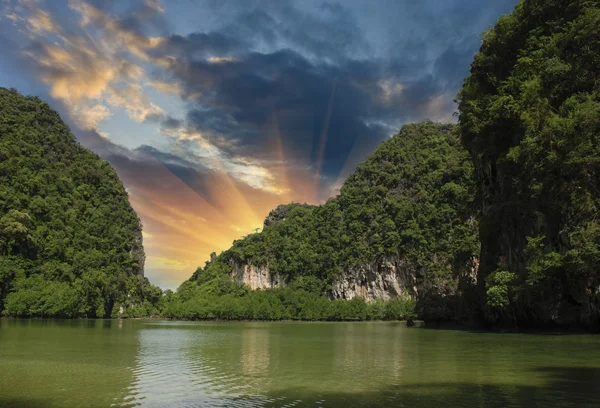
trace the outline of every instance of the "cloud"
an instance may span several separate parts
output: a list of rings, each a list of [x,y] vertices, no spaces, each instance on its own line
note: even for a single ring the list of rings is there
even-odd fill
[[[269,193],[278,195],[286,192],[287,188],[278,185],[278,181],[272,171],[257,160],[250,157],[231,157],[225,152],[209,142],[198,131],[178,127],[170,129],[163,129],[164,133],[169,134],[172,139],[171,153],[165,153],[148,146],[143,146],[138,149],[150,154],[164,163],[181,167],[194,168],[202,172],[208,171],[221,172],[228,175],[237,182],[242,182],[253,188]]]
[[[164,8],[162,6],[160,0],[145,0],[144,4],[149,8],[157,12],[162,13],[164,12]]]
[[[401,2],[394,0],[297,1],[231,0],[191,0],[186,2],[73,0],[57,1],[0,1],[0,35],[5,46],[0,54],[18,70],[33,76],[46,86],[38,93],[51,95],[62,114],[66,112],[79,141],[113,163],[127,187],[131,201],[143,221],[149,260],[150,277],[169,271],[181,281],[212,252],[227,248],[233,239],[261,225],[264,217],[274,206],[288,201],[324,202],[363,158],[404,123],[426,119],[454,121],[454,99],[480,42],[479,33],[515,4],[517,0],[497,0],[490,4],[472,0]]]
[[[98,123],[110,116],[110,112],[108,108],[101,104],[97,104],[92,106],[82,105],[78,105],[73,108],[73,116],[77,117],[76,122],[84,129],[95,129],[98,127]],[[99,132],[101,135],[103,134]]]
[[[162,109],[147,99],[143,90],[144,68],[134,58],[148,61],[147,50],[160,45],[161,38],[145,36],[121,24],[120,20],[86,2],[79,0],[69,0],[69,7],[79,15],[79,26],[68,25],[65,29],[62,21],[40,7],[44,4],[31,1],[24,2],[24,6],[6,6],[12,21],[28,30],[29,42],[23,48],[23,54],[30,59],[30,63],[38,73],[40,79],[50,87],[50,95],[64,103],[79,126],[85,129],[95,129],[100,121],[111,115],[113,108],[124,108],[132,119],[141,122],[164,113]],[[153,13],[161,13],[159,1],[147,1],[144,7],[153,9]],[[148,18],[148,14],[139,18],[140,9],[136,12],[139,19]]]
[[[110,49],[124,49],[142,60],[148,60],[147,50],[157,47],[165,40],[160,37],[152,37],[146,36],[132,29],[131,22],[138,21],[134,18],[129,19],[129,26],[105,12],[82,0],[71,0],[69,3],[71,8],[79,13],[80,17],[80,23],[81,27],[100,28],[104,31],[101,39],[104,47]],[[137,16],[141,16],[138,11]],[[149,7],[153,10],[156,8]]]
[[[298,2],[283,1],[266,7],[262,2],[253,2],[245,8],[239,1],[209,3],[216,16],[230,14],[230,22],[212,31],[171,36],[150,53],[164,53],[168,48],[170,59],[163,67],[177,82],[189,102],[188,124],[202,134],[204,139],[231,156],[249,155],[264,161],[274,160],[272,124],[276,119],[284,158],[292,157],[315,170],[315,179],[323,181],[337,179],[402,124],[427,118],[452,122],[455,107],[452,101],[468,68],[468,62],[479,45],[478,32],[466,33],[462,25],[482,19],[481,7],[472,6],[478,12],[468,13],[455,3],[442,13],[435,13],[433,5],[400,6],[387,2],[379,10],[393,9],[395,13],[408,12],[403,21],[413,18],[421,22],[422,30],[415,35],[397,34],[384,55],[373,43],[373,36],[363,30],[357,15],[357,1],[342,4],[324,3],[312,7],[301,7]],[[401,31],[387,18],[389,32]]]
[[[219,64],[231,62],[233,62],[236,60],[232,57],[215,57],[213,56],[208,58],[208,62],[215,64]]]
[[[182,95],[183,91],[178,83],[174,82],[166,82],[158,80],[152,80],[147,83],[151,86],[155,88],[159,91],[163,93],[169,93],[177,95]]]
[[[146,0],[122,17],[103,4],[71,0],[68,5],[79,17],[79,26],[65,32],[47,11],[29,5],[29,24],[58,36],[58,42],[36,36],[27,54],[36,60],[41,79],[50,86],[52,96],[67,103],[83,128],[93,129],[115,109],[123,109],[136,122],[159,121],[163,134],[176,141],[186,140],[199,159],[213,158],[222,162],[222,166],[234,178],[275,193],[286,190],[275,185],[268,162],[286,160],[314,169],[314,180],[328,190],[328,180],[338,179],[341,173],[351,168],[400,124],[426,118],[452,120],[452,96],[457,91],[469,60],[478,44],[477,36],[465,34],[462,24],[479,20],[482,12],[467,13],[454,3],[441,14],[434,7],[385,5],[395,16],[410,25],[409,17],[417,22],[438,21],[434,24],[422,24],[418,35],[396,35],[388,54],[382,55],[357,13],[358,3],[324,3],[302,6],[298,2],[282,1],[267,7],[261,1],[244,8],[240,2],[208,3],[209,12],[230,16],[221,26],[207,31],[154,37],[150,28],[166,14],[160,2]],[[171,117],[160,105],[148,99],[146,87],[181,98],[187,109],[180,118]],[[279,139],[279,148],[273,149],[274,131]],[[193,144],[189,142],[190,135],[200,135]],[[390,32],[401,29],[388,23]],[[390,18],[376,13],[384,22]]]
[[[139,122],[143,122],[150,118],[162,117],[165,114],[162,108],[149,101],[147,97],[145,96],[141,85],[130,83],[120,87],[111,87],[108,91],[107,100],[110,105],[114,107],[121,107],[125,109],[131,118]]]
[[[54,32],[58,30],[54,22],[51,18],[49,14],[43,10],[39,9],[35,9],[29,18],[27,22],[31,31],[35,33],[44,32]]]

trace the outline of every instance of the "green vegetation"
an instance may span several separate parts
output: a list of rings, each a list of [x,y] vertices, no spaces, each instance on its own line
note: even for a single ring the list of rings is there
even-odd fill
[[[394,301],[366,303],[363,299],[329,301],[332,286],[341,274],[365,263],[399,259],[409,265],[423,298],[430,301],[418,305],[418,313],[423,316],[447,318],[456,313],[459,278],[470,284],[467,273],[478,251],[477,227],[473,214],[474,184],[472,180],[473,169],[466,152],[460,145],[454,126],[426,122],[406,126],[396,135],[383,143],[360,165],[344,184],[339,195],[320,207],[295,204],[277,207],[267,217],[263,231],[235,241],[230,249],[211,259],[204,268],[199,268],[188,282],[184,283],[172,297],[165,311],[165,316],[183,318],[212,318],[337,320],[392,319],[415,314],[415,303],[409,295]],[[232,281],[228,274],[235,265],[268,265],[271,273],[282,277],[287,287],[253,292]]]
[[[268,265],[271,272],[282,276],[292,287],[299,278],[314,277],[319,295],[328,294],[338,276],[351,274],[354,268],[388,259],[401,259],[412,266],[418,288],[416,312],[430,320],[462,320],[469,315],[479,315],[489,324],[528,326],[600,326],[600,220],[600,177],[600,6],[597,1],[575,0],[521,0],[511,15],[503,16],[486,34],[459,96],[460,124],[456,133],[473,158],[469,161],[450,126],[428,123],[405,126],[398,135],[382,144],[347,180],[339,196],[316,208],[290,206],[276,210],[285,216],[274,215],[262,233],[237,241],[204,270],[199,269],[192,279],[200,291],[219,273],[225,273],[235,265]],[[474,256],[480,253],[481,262],[477,278],[480,293],[474,293],[468,272]],[[474,164],[477,192],[471,179]]]
[[[114,171],[108,163],[79,145],[56,113],[45,103],[34,97],[25,97],[12,90],[0,89],[0,311],[15,316],[72,317],[105,317],[119,315],[122,306],[124,315],[136,316],[154,314],[162,293],[160,289],[150,285],[143,275],[144,258],[140,221],[130,206],[126,191]]]
[[[540,1],[520,1],[513,14],[501,17],[493,29],[487,32],[460,94],[460,128],[464,144],[471,152],[475,165],[482,202],[481,235],[482,249],[479,275],[486,319],[491,324],[543,325],[573,325],[600,326],[600,223],[598,216],[600,205],[600,6],[597,1],[573,0]]]
[[[235,282],[225,275],[221,275],[202,286],[192,282],[185,282],[176,292],[166,300],[163,315],[168,318],[199,320],[318,320],[341,321],[368,320],[401,320],[414,317],[415,302],[409,299],[401,299],[386,301],[378,300],[368,303],[362,298],[355,298],[351,300],[330,300],[319,292],[313,292],[299,284],[298,280],[288,287],[253,291]]]
[[[235,241],[230,249],[215,255],[173,294],[151,286],[141,275],[143,259],[139,220],[130,208],[125,191],[108,164],[77,145],[58,115],[37,99],[23,97],[12,91],[0,89],[0,307],[9,315],[62,316],[116,316],[123,306],[127,316],[145,316],[161,310],[165,317],[193,319],[338,320],[396,319],[417,315],[428,320],[465,320],[478,316],[491,325],[600,327],[600,19],[600,4],[587,0],[522,0],[511,15],[503,16],[486,34],[459,96],[460,126],[425,123],[405,125],[398,134],[381,144],[347,179],[338,196],[319,206],[292,204],[279,206],[267,216],[263,231]],[[365,291],[384,273],[405,279],[403,293],[386,293],[397,299],[390,302],[334,299],[347,296],[335,288],[343,277]],[[266,268],[285,285],[272,289],[253,291],[231,279],[230,273],[246,265]]]
[[[272,273],[280,273],[290,282],[300,276],[315,276],[329,284],[346,268],[368,262],[379,257],[400,255],[412,264],[427,269],[429,276],[442,275],[446,276],[452,265],[465,263],[478,252],[476,229],[472,217],[474,186],[472,179],[473,168],[451,126],[426,122],[404,126],[398,134],[381,144],[348,178],[337,196],[321,206],[310,208],[298,205],[290,205],[285,220],[265,227],[264,231],[234,242],[232,248],[222,254],[224,260],[240,264],[263,265],[268,263]]]

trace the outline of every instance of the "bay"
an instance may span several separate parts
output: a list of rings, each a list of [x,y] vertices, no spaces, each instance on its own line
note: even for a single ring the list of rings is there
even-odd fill
[[[28,320],[0,319],[0,406],[45,408],[98,407],[455,407],[600,407],[600,337],[586,334],[509,334],[409,328],[402,322],[313,323],[295,322],[233,322],[229,323],[123,320]]]

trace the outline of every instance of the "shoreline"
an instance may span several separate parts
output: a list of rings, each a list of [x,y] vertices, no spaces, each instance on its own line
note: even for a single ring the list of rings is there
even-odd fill
[[[403,326],[413,329],[421,329],[433,331],[462,331],[475,333],[506,334],[556,335],[595,334],[600,334],[598,330],[592,330],[581,327],[573,328],[518,328],[496,327],[484,327],[472,325],[453,323],[438,323],[428,322],[421,320],[414,320],[414,326],[410,326],[407,319],[397,320],[310,320],[290,319],[272,320],[250,319],[238,320],[214,319],[179,319],[163,317],[159,317],[129,318],[57,318],[0,316],[0,321],[5,320],[18,320],[22,321],[29,320],[77,321],[121,321],[125,320],[140,321],[153,321],[213,323],[248,323],[252,322],[263,323],[377,323],[404,323]]]

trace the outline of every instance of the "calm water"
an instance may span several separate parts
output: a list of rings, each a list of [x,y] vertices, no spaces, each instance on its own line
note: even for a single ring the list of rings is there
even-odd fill
[[[591,335],[529,335],[476,333],[408,328],[402,323],[199,323],[143,321],[76,321],[0,320],[0,406],[35,407],[255,407],[355,407],[600,407],[600,337]]]

